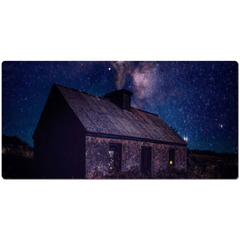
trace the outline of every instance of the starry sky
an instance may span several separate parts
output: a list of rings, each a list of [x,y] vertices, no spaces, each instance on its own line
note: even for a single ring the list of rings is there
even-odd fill
[[[177,61],[129,62],[125,61],[73,62],[62,61],[48,62],[24,62],[20,61],[16,62],[7,61],[2,63],[2,134],[10,136],[16,136],[33,146],[32,137],[52,86],[55,83],[103,97],[106,93],[123,88],[133,91],[132,106],[159,115],[168,125],[177,130],[179,135],[187,140],[189,149],[209,150],[217,152],[225,152],[238,153],[238,63],[233,61],[224,62],[220,61],[207,61],[185,62]]]

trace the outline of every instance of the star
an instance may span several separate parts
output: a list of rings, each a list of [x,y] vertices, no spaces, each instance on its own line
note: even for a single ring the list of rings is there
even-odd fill
[[[33,147],[32,136],[46,102],[53,83],[57,83],[61,85],[86,92],[98,96],[102,96],[119,88],[124,88],[132,92],[131,105],[139,109],[156,114],[168,124],[178,130],[177,134],[183,137],[188,144],[188,149],[210,150],[218,152],[237,152],[238,132],[238,64],[233,62],[129,62],[94,62],[4,62],[2,74],[2,102],[2,106],[4,113],[2,126],[3,134],[16,135],[26,141]],[[23,115],[30,124],[18,125],[18,121]]]

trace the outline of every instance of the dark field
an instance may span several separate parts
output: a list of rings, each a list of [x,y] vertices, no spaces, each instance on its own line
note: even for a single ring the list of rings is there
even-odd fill
[[[238,155],[234,154],[224,153],[220,154],[212,152],[195,150],[191,151],[188,151],[188,168],[187,172],[183,172],[176,169],[169,168],[165,170],[159,171],[157,175],[154,179],[234,179],[238,178]],[[44,179],[44,177],[38,170],[35,164],[34,159],[33,149],[25,146],[5,145],[7,146],[3,146],[2,161],[2,177],[5,179]],[[98,171],[93,178],[101,179],[99,178],[112,179],[153,179],[153,177],[146,175],[142,174],[138,171],[133,169],[131,171],[114,173],[103,176]]]
[[[39,172],[38,174],[35,167],[35,166],[33,149],[23,146],[5,145],[7,146],[3,146],[2,151],[2,177],[5,179],[29,179],[40,178]]]
[[[238,154],[224,153],[217,153],[208,151],[204,151],[194,150],[189,153],[188,166],[188,178],[191,179],[234,179],[238,178]]]

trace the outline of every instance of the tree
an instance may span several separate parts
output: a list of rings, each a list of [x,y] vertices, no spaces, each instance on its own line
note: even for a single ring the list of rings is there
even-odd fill
[[[25,146],[29,147],[29,144],[24,141],[20,139],[16,136],[9,136],[3,135],[2,138],[2,144],[4,145],[8,144],[15,145]]]

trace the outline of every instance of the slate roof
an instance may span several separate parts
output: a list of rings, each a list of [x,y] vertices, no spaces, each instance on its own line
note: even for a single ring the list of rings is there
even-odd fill
[[[88,133],[97,133],[137,138],[181,144],[187,144],[182,138],[157,115],[150,113],[131,107],[131,111],[123,110],[111,102],[107,99],[96,96],[77,90],[61,86],[62,85],[55,84],[62,94],[85,128]]]

